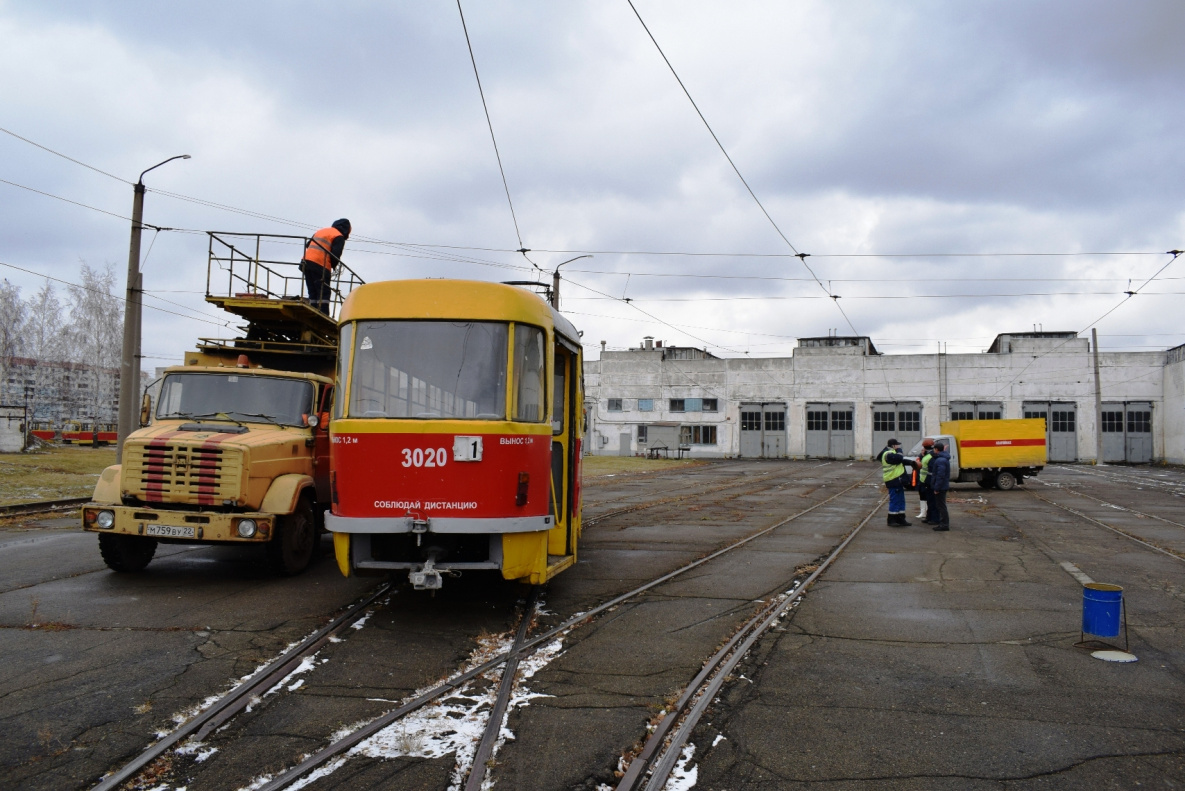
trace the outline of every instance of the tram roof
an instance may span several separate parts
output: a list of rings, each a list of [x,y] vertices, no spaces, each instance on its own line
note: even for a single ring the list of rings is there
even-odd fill
[[[579,342],[580,334],[572,323],[537,295],[516,286],[480,281],[441,279],[416,279],[373,282],[355,288],[347,297],[340,312],[339,322],[372,319],[399,319],[515,321],[553,328],[574,342]]]

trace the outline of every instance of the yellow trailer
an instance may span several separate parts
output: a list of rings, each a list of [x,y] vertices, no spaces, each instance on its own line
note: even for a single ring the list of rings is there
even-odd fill
[[[941,423],[941,432],[930,439],[945,442],[951,457],[951,482],[976,482],[983,488],[1011,489],[1022,483],[1025,477],[1035,475],[1047,464],[1046,430],[1044,418],[1026,419],[949,421]],[[914,455],[921,455],[921,443],[914,450]]]

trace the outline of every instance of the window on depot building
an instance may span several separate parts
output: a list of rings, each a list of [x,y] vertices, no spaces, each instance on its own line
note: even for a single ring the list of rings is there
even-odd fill
[[[638,425],[637,430],[637,441],[640,443],[648,443],[648,425]]]
[[[654,399],[638,399],[637,404],[637,410],[641,412],[650,412],[654,410]]]
[[[608,398],[608,412],[623,412],[623,399],[619,398]]]
[[[680,432],[680,443],[684,445],[715,445],[717,442],[717,427],[706,425],[686,425],[681,427]]]
[[[702,400],[702,412],[718,412],[718,399],[712,398],[710,399],[706,398]]]
[[[669,412],[685,412],[686,410],[685,405],[686,399],[669,399]]]

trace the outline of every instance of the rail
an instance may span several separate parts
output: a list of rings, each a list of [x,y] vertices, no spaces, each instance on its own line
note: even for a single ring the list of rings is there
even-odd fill
[[[270,299],[311,304],[305,280],[299,263],[304,250],[311,237],[294,235],[226,232],[209,231],[209,239],[206,292],[207,298],[242,299]],[[330,282],[330,294],[327,315],[335,321],[346,296],[356,287],[364,283],[360,276],[340,260],[333,270]]]
[[[505,664],[513,657],[524,659],[549,640],[615,607],[735,549],[751,542],[826,505],[865,484],[871,473],[825,499],[670,572],[664,574],[586,611],[573,616],[559,624],[521,642],[517,638],[512,648],[451,678],[435,687],[424,691],[385,714],[342,736],[328,745],[302,759],[299,763],[256,787],[256,791],[280,791],[298,783],[304,777],[333,759],[347,753],[356,746],[412,712],[422,708],[480,675]],[[877,510],[883,505],[883,498],[877,502]]]
[[[80,497],[48,501],[15,504],[0,506],[0,518],[13,516],[45,513],[49,513],[65,509],[70,509],[91,501],[91,497]]]

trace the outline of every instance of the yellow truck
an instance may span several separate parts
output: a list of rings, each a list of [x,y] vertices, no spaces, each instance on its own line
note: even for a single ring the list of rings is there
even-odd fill
[[[1047,464],[1046,430],[1044,418],[1030,419],[978,420],[947,421],[940,424],[940,433],[927,438],[946,443],[950,458],[951,482],[977,482],[981,487],[1010,490],[1023,483],[1025,477],[1036,475]],[[922,455],[922,442],[912,449],[911,456]]]
[[[82,529],[98,534],[100,552],[108,567],[119,572],[138,572],[150,564],[159,543],[261,546],[272,570],[288,576],[302,572],[314,557],[331,495],[328,425],[333,396],[337,342],[335,314],[346,294],[362,281],[342,264],[335,273],[329,311],[320,311],[308,301],[297,263],[269,260],[263,254],[269,243],[284,245],[289,252],[300,237],[253,235],[246,245],[238,235],[211,234],[207,301],[247,320],[244,338],[199,340],[198,349],[185,355],[184,364],[165,369],[156,405],[146,393],[141,409],[140,429],[130,434],[124,443],[121,463],[105,469],[81,515]],[[226,277],[225,287],[212,286],[215,277]]]

